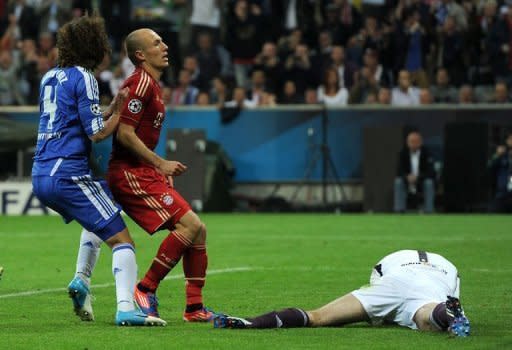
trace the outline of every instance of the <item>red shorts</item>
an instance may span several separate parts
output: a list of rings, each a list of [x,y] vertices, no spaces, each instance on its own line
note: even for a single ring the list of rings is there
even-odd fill
[[[115,199],[122,207],[125,212],[140,226],[150,234],[162,229],[172,229],[175,225],[191,208],[185,199],[169,184],[164,175],[152,168],[145,166],[146,167],[116,168],[109,169],[107,176],[107,181]]]

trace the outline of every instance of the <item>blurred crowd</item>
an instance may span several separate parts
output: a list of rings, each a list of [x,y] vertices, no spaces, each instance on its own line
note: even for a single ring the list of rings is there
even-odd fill
[[[107,104],[125,79],[134,69],[123,50],[123,38],[129,31],[143,26],[153,28],[169,46],[171,67],[162,79],[163,99],[169,105],[206,105],[250,107],[289,104],[309,104],[344,105],[351,104],[416,105],[438,103],[510,103],[509,87],[512,82],[512,0],[281,0],[73,0],[0,0],[0,105],[37,105],[39,80],[56,62],[56,33],[61,25],[74,17],[97,11],[105,18],[113,50],[95,73],[99,83],[102,103]]]

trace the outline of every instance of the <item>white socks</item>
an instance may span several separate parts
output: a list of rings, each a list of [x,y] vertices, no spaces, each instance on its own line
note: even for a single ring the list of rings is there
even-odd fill
[[[93,233],[83,229],[81,234],[80,243],[76,265],[76,271],[75,276],[79,277],[85,281],[89,287],[91,276],[99,256],[100,251],[100,247],[103,241],[97,236]]]
[[[124,244],[119,244],[113,247],[112,270],[115,278],[116,284],[117,305],[118,311],[130,311],[135,309],[133,302],[133,297],[137,276],[137,268],[134,247],[128,243],[122,243]]]

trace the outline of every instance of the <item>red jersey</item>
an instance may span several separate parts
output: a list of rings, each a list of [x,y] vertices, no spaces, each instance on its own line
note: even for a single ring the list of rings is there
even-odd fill
[[[159,140],[160,132],[165,116],[165,107],[162,98],[159,83],[147,72],[142,68],[138,67],[125,81],[121,89],[128,87],[129,93],[121,113],[120,122],[133,126],[138,137],[149,149],[154,150]],[[131,167],[141,165],[141,161],[132,152],[117,141],[116,134],[114,134],[112,152],[109,166],[122,167]]]

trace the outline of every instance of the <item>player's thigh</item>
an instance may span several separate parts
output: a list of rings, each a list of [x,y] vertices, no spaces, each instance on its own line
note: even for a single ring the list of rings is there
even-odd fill
[[[347,294],[315,310],[307,312],[310,319],[310,325],[314,327],[329,326],[348,324],[368,320],[368,316],[365,310],[359,300],[351,294]]]
[[[121,205],[126,213],[141,227],[151,234],[159,230],[166,229],[173,230],[182,217],[191,210],[190,206],[186,201],[175,189],[170,186],[165,177],[158,173],[154,169],[142,168],[134,168],[115,173],[111,172],[109,175],[109,183],[112,188],[115,198]]]
[[[375,325],[381,324],[385,321],[395,321],[389,318],[393,316],[400,308],[404,301],[402,291],[389,281],[389,278],[384,277],[370,286],[366,286],[352,292],[351,294],[359,301],[366,313],[371,323]]]
[[[65,211],[66,217],[74,219],[89,231],[93,232],[105,241],[111,237],[126,229],[126,225],[120,215],[120,209],[111,199],[112,195],[104,181],[95,181],[89,176],[83,176],[70,179],[62,179],[58,182],[57,189],[60,194],[60,198],[61,206],[65,207]]]

